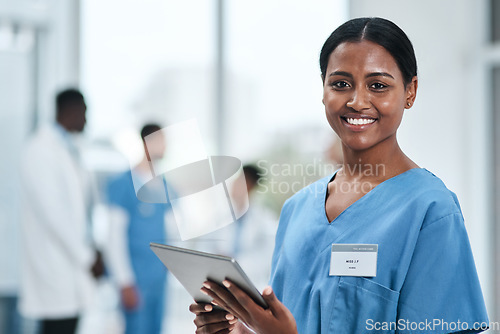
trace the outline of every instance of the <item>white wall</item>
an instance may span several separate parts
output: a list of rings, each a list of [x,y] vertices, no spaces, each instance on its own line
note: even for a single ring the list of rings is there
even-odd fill
[[[40,118],[41,122],[50,121],[54,118],[54,97],[59,90],[69,87],[79,87],[79,72],[80,66],[79,62],[80,48],[79,12],[80,8],[79,0],[47,0],[43,10],[46,14],[46,21],[40,37],[38,66],[39,70],[39,96]]]
[[[79,0],[50,0],[40,1],[18,0],[0,0],[0,160],[0,182],[2,186],[0,192],[0,254],[0,265],[4,270],[0,274],[0,293],[15,294],[18,282],[17,269],[17,229],[19,225],[19,182],[17,173],[19,156],[27,135],[31,131],[37,114],[39,120],[44,121],[52,120],[54,116],[53,102],[56,91],[61,87],[78,84],[79,60],[79,22],[78,18]]]
[[[430,170],[440,177],[459,198],[466,221],[467,228],[490,317],[493,318],[493,290],[492,245],[490,235],[492,231],[488,193],[491,164],[489,156],[492,137],[489,128],[489,103],[485,67],[482,60],[487,24],[486,1],[448,0],[439,1],[427,0],[413,1],[387,0],[356,0],[350,2],[350,17],[379,16],[392,20],[406,32],[415,47],[419,69],[419,87],[415,106],[407,112],[399,132],[399,138],[402,148],[417,164]]]
[[[58,90],[70,86],[77,86],[79,82],[80,26],[79,18],[80,0],[42,0],[38,1],[22,0],[0,0],[0,19],[4,22],[10,22],[31,27],[37,31],[38,38],[37,43],[37,83],[38,94],[37,108],[41,121],[47,121],[52,119],[54,114],[54,97]]]

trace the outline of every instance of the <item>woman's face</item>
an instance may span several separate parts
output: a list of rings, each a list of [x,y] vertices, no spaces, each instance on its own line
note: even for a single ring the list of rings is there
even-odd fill
[[[417,81],[416,76],[411,83],[405,86],[401,72],[395,60],[387,50],[378,44],[368,41],[346,42],[339,45],[331,54],[329,58],[324,85],[323,102],[325,106],[326,116],[331,127],[341,139],[344,146],[357,151],[369,149],[386,140],[396,140],[396,133],[402,118],[404,109],[408,107],[407,103],[413,104],[416,95]]]

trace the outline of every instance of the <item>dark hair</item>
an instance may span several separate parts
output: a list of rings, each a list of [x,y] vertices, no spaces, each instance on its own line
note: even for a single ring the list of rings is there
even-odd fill
[[[257,183],[261,177],[262,172],[261,171],[258,167],[252,164],[248,164],[243,166],[243,171],[246,179],[255,184],[257,184]]]
[[[336,29],[329,37],[323,45],[320,56],[320,67],[323,80],[326,78],[326,73],[328,62],[330,55],[341,43],[348,42],[358,42],[365,40],[373,42],[385,48],[393,57],[402,73],[405,86],[410,83],[413,77],[417,75],[417,62],[412,44],[406,34],[394,23],[386,19],[375,17],[369,18],[358,18],[347,21]]]
[[[141,135],[142,140],[144,140],[145,137],[157,131],[161,130],[161,128],[158,124],[152,123],[150,123],[143,126],[140,133]]]
[[[65,111],[72,105],[77,104],[84,103],[84,98],[82,93],[79,90],[71,88],[73,89],[67,89],[60,92],[56,95],[56,109],[57,115],[61,115]]]

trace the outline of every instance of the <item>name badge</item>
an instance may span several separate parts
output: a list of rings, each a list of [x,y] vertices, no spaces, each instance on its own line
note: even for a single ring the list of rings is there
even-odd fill
[[[332,244],[330,270],[329,276],[348,276],[371,277],[376,277],[378,246],[377,244]]]

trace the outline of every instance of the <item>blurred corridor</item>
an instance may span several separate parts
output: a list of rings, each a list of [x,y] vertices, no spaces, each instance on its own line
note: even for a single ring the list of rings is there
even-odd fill
[[[273,221],[278,217],[283,202],[300,188],[334,171],[339,162],[335,136],[325,119],[318,57],[322,43],[335,27],[350,17],[381,16],[393,20],[405,30],[414,44],[419,64],[420,87],[415,107],[405,115],[399,134],[400,145],[417,163],[437,174],[460,199],[491,321],[500,321],[500,247],[497,242],[500,230],[500,0],[467,0],[423,1],[403,4],[396,0],[334,0],[301,1],[153,0],[142,1],[126,0],[0,0],[0,333],[7,328],[14,333],[35,334],[36,321],[17,315],[22,247],[20,247],[21,189],[20,159],[27,140],[40,127],[55,122],[55,94],[68,87],[78,87],[85,95],[87,125],[79,141],[81,161],[95,180],[96,202],[92,209],[88,234],[97,249],[106,249],[111,231],[106,196],[108,182],[121,173],[127,172],[143,159],[144,150],[139,132],[143,124],[154,122],[165,126],[196,118],[208,154],[234,156],[244,163],[259,166],[260,178],[249,205],[264,207]],[[79,323],[79,334],[120,334],[124,328],[118,289],[110,273],[98,280],[95,298]],[[166,288],[163,333],[192,333],[194,328],[188,307],[192,300],[173,276],[168,275]],[[166,242],[183,247],[217,250],[220,235],[181,242],[176,226],[167,220]],[[261,265],[259,258],[247,259],[248,266]],[[37,164],[34,160],[31,167],[38,178]]]

